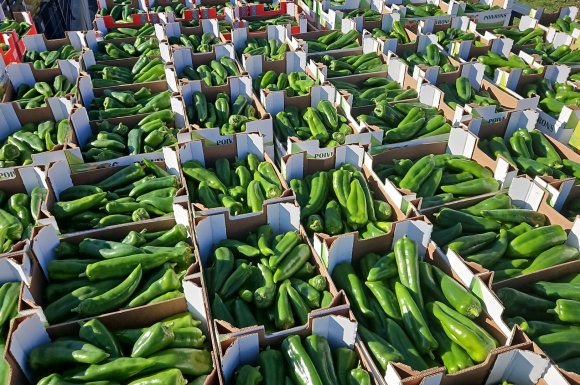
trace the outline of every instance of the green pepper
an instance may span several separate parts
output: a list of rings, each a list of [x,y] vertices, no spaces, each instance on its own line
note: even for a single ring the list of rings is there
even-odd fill
[[[350,183],[350,191],[347,198],[347,222],[355,230],[365,226],[369,220],[367,203],[361,183],[355,179]]]
[[[441,291],[447,302],[458,312],[463,315],[473,319],[478,317],[482,311],[482,306],[478,298],[477,298],[454,279],[435,266],[433,266],[433,271],[441,289]]]
[[[338,381],[336,375],[330,347],[326,338],[315,334],[313,334],[305,338],[305,345],[306,351],[310,357],[319,375],[323,385],[336,385]]]
[[[157,297],[171,291],[181,289],[181,283],[178,276],[172,268],[167,268],[163,274],[151,283],[147,282],[142,292],[136,294],[126,306],[129,308],[141,306],[147,303]]]
[[[264,374],[263,377],[264,385],[278,385],[283,383],[285,375],[285,371],[283,363],[283,355],[279,350],[275,350],[268,347],[259,354],[258,362]]]
[[[292,335],[283,340],[281,347],[287,363],[289,367],[289,372],[293,374],[295,382],[300,385],[321,385],[323,384],[314,364],[304,348],[300,340],[300,336],[296,335]]]
[[[344,290],[352,304],[364,317],[372,319],[374,315],[373,311],[369,308],[366,295],[363,288],[362,283],[350,263],[338,263],[335,267],[332,273],[332,277],[339,288]]]
[[[411,240],[406,235],[397,240],[394,245],[395,258],[399,275],[400,282],[410,291],[416,305],[422,310],[424,306],[423,303],[422,292],[420,286],[418,261],[419,263],[418,247],[415,241]]]
[[[294,247],[286,257],[282,261],[278,266],[274,274],[273,278],[275,283],[280,282],[293,276],[312,256],[310,248],[307,244],[302,243]]]
[[[36,371],[46,369],[50,369],[58,365],[79,363],[92,364],[96,364],[106,359],[110,355],[101,349],[93,345],[74,339],[68,339],[66,340],[57,340],[38,347],[32,350],[29,355],[29,364],[32,369]]]
[[[580,332],[575,330],[570,331],[563,331],[539,336],[534,340],[546,354],[552,359],[557,362],[563,361],[579,355],[580,353]]]
[[[110,358],[117,358],[122,356],[122,351],[121,347],[114,336],[100,320],[96,319],[92,319],[84,323],[83,323],[79,331],[79,337],[84,340],[102,349],[108,353]]]
[[[522,234],[512,240],[509,244],[505,255],[511,258],[526,258],[535,257],[544,251],[556,245],[564,243],[567,239],[567,233],[558,225],[551,225],[533,229]]]

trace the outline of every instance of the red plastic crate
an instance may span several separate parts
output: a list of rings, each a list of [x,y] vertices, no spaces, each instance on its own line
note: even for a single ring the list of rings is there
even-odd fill
[[[7,44],[10,48],[5,52],[0,48],[0,54],[3,60],[5,65],[12,63],[20,63],[21,59],[21,56],[17,47],[18,36],[14,30],[9,32],[0,34],[0,42]]]

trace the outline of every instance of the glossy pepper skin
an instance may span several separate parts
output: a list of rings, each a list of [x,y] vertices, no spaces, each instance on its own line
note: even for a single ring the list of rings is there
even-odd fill
[[[386,370],[389,362],[404,362],[404,357],[399,351],[387,341],[380,336],[361,325],[360,325],[358,329],[362,339],[368,347],[372,355],[382,369],[382,370]],[[348,376],[348,373],[343,375]]]
[[[323,385],[335,385],[338,381],[336,375],[330,347],[326,338],[315,334],[313,334],[305,338],[305,348],[313,363],[322,381]]]
[[[264,381],[263,382],[264,385],[274,385],[283,384],[285,376],[285,372],[283,364],[284,359],[282,353],[278,350],[270,349],[269,347],[261,352],[260,352],[258,361],[259,365],[263,372]]]
[[[419,277],[419,262],[418,247],[415,241],[412,240],[405,235],[397,240],[393,246],[400,281],[410,292],[413,297],[415,304],[421,309],[423,309],[423,300]]]
[[[283,340],[281,347],[289,368],[289,371],[297,384],[302,385],[323,385],[322,381],[318,373],[314,364],[304,348],[298,335],[292,335]]]
[[[51,368],[58,365],[79,363],[92,364],[96,364],[101,362],[108,358],[109,354],[93,345],[79,340],[57,340],[45,345],[40,346],[31,351],[29,358],[29,363],[31,368],[36,371]]]
[[[367,203],[363,189],[359,181],[357,180],[352,180],[350,187],[350,191],[347,198],[347,220],[349,225],[354,229],[358,229],[366,225],[369,219]]]
[[[84,323],[79,330],[79,337],[84,340],[102,349],[108,353],[111,358],[122,357],[122,348],[114,336],[101,321],[97,319],[93,319]]]
[[[479,363],[484,361],[487,357],[490,351],[497,346],[497,341],[482,328],[466,317],[460,314],[446,305],[440,302],[434,302],[429,310],[439,321],[446,335],[466,351],[474,362]]]
[[[517,237],[510,242],[507,249],[506,255],[511,258],[529,258],[534,257],[546,250],[552,247],[565,242],[567,238],[566,232],[558,225],[551,225],[533,229],[522,234]]]
[[[333,350],[334,367],[335,367],[338,383],[338,385],[348,385],[348,377],[351,370],[355,368],[357,363],[358,359],[355,352],[351,349],[340,347]]]
[[[465,316],[472,319],[476,318],[482,313],[482,305],[478,298],[474,296],[471,292],[466,289],[454,279],[442,271],[434,265],[433,270],[442,292],[446,300],[456,311]]]
[[[580,302],[568,299],[561,299],[556,300],[556,305],[554,309],[547,310],[550,314],[554,314],[560,321],[568,323],[576,324],[580,322]]]
[[[339,288],[345,290],[349,298],[360,313],[367,318],[374,318],[374,313],[369,307],[362,283],[350,263],[338,263],[335,267],[332,273],[332,277]]]
[[[322,171],[314,175],[312,179],[310,192],[308,201],[305,207],[301,208],[301,218],[305,218],[320,211],[323,207],[325,202],[326,202],[330,186],[330,173]]]
[[[131,353],[131,357],[146,357],[171,345],[175,337],[173,330],[169,327],[160,322],[159,322],[146,329],[135,343]]]

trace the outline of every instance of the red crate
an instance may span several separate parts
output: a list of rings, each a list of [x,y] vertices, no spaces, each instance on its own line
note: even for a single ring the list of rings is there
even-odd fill
[[[0,42],[7,44],[10,48],[5,52],[0,48],[0,54],[3,60],[5,65],[12,63],[19,63],[21,60],[21,56],[17,47],[18,37],[14,30],[6,33],[2,33],[0,36]]]

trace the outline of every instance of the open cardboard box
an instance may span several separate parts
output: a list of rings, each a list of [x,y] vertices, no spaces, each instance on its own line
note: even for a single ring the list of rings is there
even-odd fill
[[[415,5],[428,4],[435,4],[446,14],[439,16],[431,16],[425,17],[412,15],[407,17],[407,8],[402,0],[399,4],[393,4],[391,7],[391,12],[400,14],[405,23],[404,27],[412,30],[423,20],[430,20],[437,25],[438,24],[449,24],[452,18],[458,15],[459,9],[459,3],[448,4],[438,0],[432,1],[419,0],[421,1],[414,1],[411,3]]]
[[[278,73],[285,72],[300,71],[304,71],[306,64],[306,53],[299,51],[294,51],[289,44],[291,33],[287,26],[272,25],[267,27],[266,34],[266,40],[275,40],[278,45],[283,44],[287,44],[287,51],[282,60],[272,60],[263,55],[253,55],[242,52],[247,45],[248,35],[248,28],[243,28],[235,29],[232,33],[232,41],[236,50],[239,54],[244,69],[247,70],[249,75],[253,78],[270,70],[274,70]]]
[[[283,201],[293,201],[294,197],[283,177],[279,173],[276,166],[273,161],[263,150],[263,137],[256,134],[239,134],[234,136],[233,141],[225,144],[214,146],[210,146],[207,142],[201,141],[192,141],[180,144],[174,149],[168,148],[164,149],[165,158],[168,165],[175,169],[182,169],[181,164],[191,160],[199,161],[205,167],[214,167],[215,163],[218,159],[228,159],[232,165],[236,158],[245,159],[249,153],[257,156],[261,161],[265,161],[271,164],[276,172],[283,189],[281,196],[276,198],[268,199],[263,203],[268,204]],[[230,210],[226,207],[212,208],[207,208],[197,199],[191,202],[192,215],[195,217],[227,212]],[[185,181],[188,177],[181,171],[181,180]],[[187,183],[182,183],[186,188],[186,196],[192,197],[187,189]],[[239,215],[243,216],[250,216],[254,213],[248,213]]]
[[[518,208],[529,209],[542,213],[546,216],[546,225],[560,225],[568,234],[567,244],[574,247],[579,248],[580,220],[578,223],[572,223],[560,214],[552,207],[547,202],[548,194],[537,184],[528,178],[524,178],[520,177],[513,180],[508,190],[500,193],[507,193],[512,200],[512,204]],[[428,219],[435,223],[434,214],[438,212],[443,207],[457,210],[471,206],[483,200],[491,197],[498,193],[494,193],[472,198],[468,198],[448,203],[442,206],[427,209],[422,212]],[[449,258],[453,258],[457,260],[462,260],[465,267],[463,270],[465,278],[463,282],[468,282],[476,278],[477,276],[486,277],[489,270],[474,262],[465,261],[459,254],[452,250],[446,250],[445,255]],[[524,275],[520,277],[526,277],[529,275]],[[539,270],[539,272],[549,269],[548,269]]]
[[[228,212],[212,215],[193,218],[196,245],[196,258],[199,262],[203,273],[210,257],[218,242],[225,239],[233,239],[244,240],[250,231],[256,231],[260,225],[269,224],[272,228],[274,234],[279,234],[291,231],[297,231],[301,236],[302,242],[310,246],[311,256],[308,262],[312,263],[316,267],[315,274],[320,274],[327,279],[327,290],[334,296],[329,307],[314,309],[308,313],[308,320],[329,314],[334,314],[339,311],[344,311],[348,312],[349,306],[345,299],[345,293],[337,291],[325,267],[317,257],[309,242],[304,229],[300,224],[300,208],[293,202],[280,202],[264,205],[263,212],[234,217],[230,216]],[[238,328],[225,321],[213,318],[213,323],[215,330],[216,343],[226,339],[260,329],[265,330],[263,324],[244,328]],[[287,336],[308,329],[308,323],[303,325],[297,325],[286,330],[276,331],[266,335],[270,337],[276,337]],[[209,293],[205,290],[206,302],[210,304]]]
[[[247,100],[253,104],[257,112],[258,120],[251,121],[246,123],[246,133],[257,133],[263,136],[265,152],[272,158],[274,157],[274,143],[273,124],[271,115],[262,106],[254,94],[252,88],[252,79],[246,75],[241,77],[229,77],[225,85],[212,87],[207,87],[204,82],[196,81],[192,82],[186,81],[181,85],[181,92],[185,106],[193,105],[193,93],[197,91],[202,92],[205,96],[208,102],[214,102],[217,96],[220,92],[227,93],[230,97],[232,103],[239,95],[243,95]],[[202,140],[207,141],[211,144],[221,144],[233,142],[233,135],[222,135],[220,132],[220,127],[208,128],[203,128],[194,122],[189,122],[190,128],[190,132],[178,135],[178,141],[181,143],[193,140]]]
[[[63,161],[55,162],[49,165],[46,173],[49,186],[49,191],[47,199],[46,210],[41,210],[41,219],[47,219],[45,223],[49,223],[60,232],[56,219],[52,215],[51,211],[54,203],[58,201],[61,192],[72,186],[79,185],[94,185],[124,168],[129,165],[135,163],[136,159],[129,157],[115,159],[116,165],[107,164],[101,165],[95,165],[80,172],[72,173],[68,163]],[[187,208],[183,209],[179,204],[188,200],[185,194],[185,187],[181,186],[177,191],[174,199],[173,206],[174,214],[161,217],[163,218],[180,215],[187,215]],[[171,174],[180,177],[178,169],[166,164],[163,160],[154,162],[156,165],[166,170]],[[97,229],[90,229],[90,230],[67,233],[66,236],[71,236],[74,234],[90,234]],[[111,226],[111,228],[123,227],[132,223]],[[160,217],[157,217],[150,220],[154,220]]]
[[[61,120],[66,119],[70,121],[69,116],[73,106],[71,101],[66,98],[50,98],[47,100],[48,106],[31,109],[21,109],[17,103],[0,103],[0,136],[3,142],[10,135],[20,130],[22,126],[28,123],[40,123],[49,120],[55,121],[56,124]],[[51,162],[66,159],[65,151],[76,149],[77,141],[71,130],[66,144],[62,145],[58,144],[50,151],[32,154],[33,165],[46,165]],[[0,179],[9,179],[14,177],[15,169],[22,167],[20,166],[0,168]]]
[[[462,280],[461,270],[456,269],[456,265],[461,261],[446,259],[430,240],[432,225],[420,217],[394,222],[392,231],[384,236],[361,241],[355,237],[338,237],[325,240],[323,247],[328,259],[328,271],[332,274],[333,269],[339,263],[348,262],[356,266],[362,257],[368,253],[373,252],[383,255],[391,251],[394,242],[405,235],[417,243],[420,258],[436,266],[472,290],[481,301],[484,312],[478,317],[476,322],[496,338],[500,344],[498,348],[493,350],[490,356],[503,349],[502,345],[508,345],[520,337],[513,334],[500,318],[491,315],[503,309],[489,288],[480,283],[466,282]],[[407,365],[391,361],[385,373],[371,358],[371,354],[363,342],[362,346],[365,357],[372,363],[373,373],[386,384],[397,384],[410,382],[406,378],[410,369],[414,377],[431,373],[445,371],[445,368],[431,368],[421,372],[416,372]],[[486,364],[482,363],[458,373],[467,372]]]
[[[421,203],[422,199],[417,197],[415,192],[396,187],[394,183],[388,179],[382,180],[374,170],[377,165],[384,164],[389,164],[395,159],[410,159],[415,161],[422,157],[433,154],[440,154],[463,155],[471,160],[477,138],[472,134],[460,128],[452,127],[448,142],[438,142],[418,144],[414,146],[406,147],[391,148],[376,154],[365,154],[365,166],[370,172],[372,177],[378,184],[393,200],[396,206],[406,212],[414,208],[422,213]],[[494,175],[496,179],[503,175]],[[505,181],[499,179],[500,184]]]
[[[376,38],[372,37],[371,32],[365,29],[363,32],[363,38],[369,37],[373,39],[375,47],[372,49],[381,51],[387,55],[394,53],[399,54],[404,51],[412,51],[417,49],[417,42],[418,36],[405,26],[404,28],[410,42],[408,43],[400,43],[397,38],[386,38],[382,37]],[[397,21],[404,25],[401,15],[394,13],[382,14],[381,24],[379,28],[380,29],[385,32],[389,32],[393,30],[393,23]],[[342,27],[344,33],[356,27],[351,23],[344,23]]]
[[[2,103],[10,103],[18,105],[14,108],[21,107],[15,99],[17,95],[17,91],[20,86],[26,84],[32,88],[37,82],[45,82],[52,86],[54,82],[55,77],[59,75],[64,75],[73,85],[77,84],[77,80],[79,76],[79,68],[68,61],[63,61],[61,66],[55,68],[38,70],[33,67],[32,63],[13,63],[6,68],[9,81],[9,85],[6,90],[2,99]],[[54,97],[44,98],[47,104],[52,100],[57,99],[64,103],[74,96],[70,94],[62,97]],[[37,113],[41,107],[26,110],[30,113]]]
[[[477,23],[481,26],[484,26],[488,28],[495,27],[500,27],[508,25],[511,19],[513,0],[468,0],[464,1],[460,0],[450,0],[448,5],[453,6],[459,4],[458,14],[467,16],[473,21]],[[472,3],[499,7],[499,9],[491,9],[486,11],[472,12],[466,12],[466,3]]]
[[[347,17],[348,13],[354,10],[365,10],[368,8],[360,7],[355,7],[351,9],[338,9],[342,7],[333,6],[326,11],[321,9],[319,18],[322,26],[327,29],[339,29],[346,28],[346,31],[353,29],[355,29],[360,32],[364,30],[371,31],[375,28],[381,28],[383,18],[390,14],[390,11],[384,3],[372,1],[374,2],[370,2],[370,9],[378,12],[381,14],[379,20],[370,21],[364,16]]]
[[[195,1],[189,0],[144,0],[146,9],[149,14],[150,21],[155,23],[164,24],[168,22],[177,22],[182,21],[197,20],[200,18],[199,11],[195,5]],[[182,4],[185,8],[183,11],[182,17],[177,17],[173,11],[154,12],[153,8],[155,6],[165,6],[167,5],[174,6],[178,4]]]
[[[479,56],[484,55],[491,51],[500,55],[507,56],[510,54],[513,44],[513,40],[501,36],[497,36],[486,31],[483,32],[477,29],[479,25],[470,20],[465,16],[454,19],[452,26],[461,30],[475,35],[474,40],[453,40],[447,48],[448,53],[462,62],[467,62],[476,61]],[[482,44],[475,45],[476,41]]]
[[[200,36],[204,33],[211,33],[215,36],[221,39],[218,26],[217,20],[205,19],[200,20],[200,25],[195,27],[184,26],[182,22],[170,22],[163,25],[155,24],[156,31],[156,35],[159,41],[167,40],[170,38],[177,38],[182,35],[188,36],[193,35]],[[160,47],[161,53],[165,61],[171,61],[171,51]]]
[[[558,180],[554,180],[550,182],[537,177],[533,181],[545,189],[548,194],[547,202],[557,211],[570,221],[570,227],[574,221],[575,222],[576,218],[568,217],[567,212],[568,206],[580,196],[580,185],[576,184],[575,179]]]
[[[48,269],[50,262],[57,258],[55,248],[64,241],[76,244],[87,238],[110,240],[119,242],[131,231],[139,232],[143,230],[150,232],[169,230],[177,224],[184,224],[190,232],[189,219],[186,206],[182,204],[176,212],[175,217],[154,218],[150,220],[102,229],[91,232],[82,232],[71,235],[67,234],[61,239],[53,226],[44,226],[36,231],[30,247],[33,255],[33,267],[32,271],[38,274],[33,274],[29,287],[29,296],[21,301],[21,309],[29,312],[32,311],[36,312],[43,322],[47,322],[44,312],[46,306],[50,304],[45,297],[46,290],[50,282],[48,275]],[[194,254],[192,254],[192,264],[187,268],[186,276],[199,272]],[[59,322],[55,325],[71,325],[79,321],[72,319]],[[186,243],[193,244],[193,234],[189,233]],[[145,304],[137,308],[148,308],[152,305]],[[144,272],[144,281],[146,272]]]
[[[522,15],[518,23],[506,26],[502,29],[514,31],[523,31],[529,28],[533,28],[535,30],[541,30],[545,33],[542,37],[544,40],[546,34],[544,30],[537,20],[531,17],[526,15]],[[535,45],[532,41],[522,45],[518,44],[518,40],[513,41],[512,53],[517,54],[524,48],[530,48],[534,49]],[[490,29],[488,37],[494,36],[498,38],[503,37],[508,37],[503,34],[494,33],[493,29],[489,28]],[[570,44],[572,43],[570,40]]]
[[[153,95],[166,91],[172,91],[169,86],[165,81],[159,81],[144,83],[123,85],[105,88],[93,88],[92,84],[91,77],[85,74],[79,78],[78,87],[79,102],[86,108],[90,121],[101,119],[91,119],[90,107],[93,101],[96,97],[103,97],[105,90],[120,91],[129,91],[136,92],[143,87],[149,89]],[[180,95],[174,93],[171,97],[171,109],[174,113],[175,119],[175,124],[179,127],[185,127],[185,112],[182,99]],[[127,115],[127,117],[132,116],[138,116],[142,118],[151,113]]]
[[[184,83],[199,83],[195,85],[198,89],[203,80],[190,80],[183,75],[183,71],[185,67],[189,66],[195,69],[202,65],[206,65],[209,67],[211,62],[215,60],[219,62],[220,58],[225,57],[229,58],[233,60],[241,76],[247,75],[236,60],[236,56],[233,44],[227,43],[226,44],[214,45],[212,51],[207,53],[194,53],[190,47],[180,47],[174,46],[171,50],[172,61],[166,65],[166,73],[167,81],[171,89],[177,92],[180,90]],[[216,87],[222,86],[207,86],[204,81],[205,88]],[[226,81],[233,77],[228,74]]]
[[[78,172],[83,170],[95,168],[97,166],[101,167],[107,165],[115,166],[120,163],[127,164],[134,162],[139,162],[144,158],[156,161],[163,161],[163,155],[161,150],[151,153],[143,153],[135,155],[127,155],[122,157],[104,161],[96,162],[86,163],[81,151],[88,145],[91,135],[99,132],[98,121],[90,121],[85,107],[76,104],[74,108],[71,112],[70,117],[71,124],[77,139],[78,144],[77,148],[66,151],[66,157],[72,172]],[[130,116],[111,119],[106,120],[114,126],[121,123],[127,126],[131,129],[137,127],[139,122],[143,117],[139,115]],[[179,126],[179,121],[165,123],[169,127],[176,127],[182,132],[186,131],[185,126]]]
[[[278,347],[285,337],[278,336],[274,337],[267,337],[260,328],[239,336],[221,341],[218,348],[225,383],[233,383],[234,373],[237,368],[244,364],[257,365],[260,350],[269,346]],[[354,350],[364,369],[370,372],[368,360],[362,354],[360,341],[356,341],[356,333],[357,325],[356,321],[346,315],[332,314],[310,320],[307,328],[295,333],[301,337],[305,337],[309,335],[314,334],[325,337],[328,341],[331,348],[346,347]],[[377,381],[370,374],[374,385]]]
[[[266,110],[274,117],[277,113],[285,110],[286,106],[296,106],[300,112],[309,107],[316,107],[321,100],[328,100],[337,108],[337,112],[339,116],[349,117],[349,111],[344,111],[336,103],[336,89],[330,85],[325,85],[321,86],[312,86],[308,95],[288,97],[286,91],[277,91],[261,90],[261,100]],[[331,157],[335,154],[337,147],[329,148],[322,148],[318,140],[311,140],[303,141],[296,137],[290,136],[285,143],[277,136],[274,138],[277,156],[281,158],[287,154],[291,154],[303,151],[307,151],[308,155],[317,158]],[[353,133],[345,136],[345,145],[353,144],[358,145],[367,145],[374,141],[380,141],[382,137],[382,131],[377,130],[373,131],[364,129],[359,131],[352,123],[348,124],[353,128]]]
[[[461,72],[461,67],[465,64],[458,61],[447,53],[438,43],[438,37],[434,34],[429,34],[425,35],[420,35],[416,41],[416,45],[407,47],[400,45],[396,55],[390,55],[389,64],[396,65],[419,82],[422,78],[428,82],[434,84],[437,80],[440,70],[440,65],[433,66],[422,64],[416,65],[411,71],[411,68],[403,58],[408,54],[419,53],[426,55],[427,46],[434,45],[438,48],[440,55],[446,57],[450,64],[454,66],[455,70],[450,72]]]
[[[121,67],[126,68],[131,71],[134,65],[136,64],[140,57],[136,56],[134,57],[111,60],[98,61],[98,64],[103,65],[115,67]],[[92,50],[85,50],[81,57],[81,69],[83,72],[83,74],[87,74],[90,76],[91,73],[90,68],[97,64],[97,61]],[[151,83],[156,83],[165,84],[167,80],[163,79],[159,79],[152,81],[148,82],[134,83],[129,84],[137,84],[141,85]],[[159,56],[151,56],[150,58],[151,60]],[[94,87],[97,88],[111,88],[109,87]],[[140,72],[133,75],[136,76],[140,75]]]
[[[299,33],[293,34],[292,38],[290,42],[290,46],[292,50],[302,50],[308,54],[306,55],[322,55],[336,51],[343,52],[357,52],[363,44],[363,39],[361,34],[358,35],[357,40],[359,47],[351,48],[339,49],[327,51],[315,52],[310,52],[308,49],[308,44],[307,40],[316,40],[333,32],[332,30],[323,30],[319,31],[315,31]]]
[[[344,163],[348,163],[361,170],[375,199],[387,202],[393,208],[393,221],[403,220],[408,216],[398,208],[393,199],[379,184],[371,175],[371,171],[363,162],[364,150],[362,147],[350,146],[339,146],[332,156],[324,158],[311,158],[304,152],[286,155],[281,160],[281,170],[288,183],[295,178],[301,179],[318,171],[327,171],[337,169]],[[354,232],[333,236],[323,233],[314,233],[313,238],[313,245],[316,252],[322,259],[324,263],[327,263],[323,245],[326,239],[358,236],[358,230]]]
[[[93,21],[93,29],[85,32],[87,39],[88,44],[88,37],[92,35],[91,39],[96,39],[96,36],[104,37],[107,33],[112,31],[117,27],[108,27],[105,25],[104,18],[100,17],[96,17]],[[148,23],[143,23],[145,24],[132,27],[127,28],[138,29]],[[155,34],[151,35],[144,35],[144,37],[154,37]],[[158,26],[161,27],[161,25]],[[157,27],[154,28],[157,29]]]
[[[497,111],[496,105],[482,106],[472,103],[464,105],[458,104],[454,110],[444,101],[444,93],[437,86],[444,83],[454,88],[456,82],[459,77],[463,77],[468,79],[472,87],[472,92],[478,92],[482,90],[488,92],[493,99],[497,100],[504,110],[512,110],[535,109],[539,101],[539,97],[522,98],[516,95],[513,91],[501,89],[498,86],[484,78],[484,68],[482,64],[478,63],[470,64],[461,67],[461,75],[459,72],[439,74],[435,84],[431,84],[425,83],[421,84],[419,96],[421,102],[431,106],[438,107],[444,114],[447,119],[455,123],[466,122],[485,113],[493,113]]]
[[[372,38],[370,34],[363,35],[363,45],[355,51],[348,50],[346,51],[333,51],[323,56],[330,56],[336,59],[340,59],[375,52],[381,61],[381,64],[388,64],[388,56],[379,49],[376,41]],[[328,76],[328,67],[317,59],[324,55],[313,55],[308,56],[308,68],[310,73],[315,75],[316,78],[321,84],[330,79],[342,82],[343,78],[348,78],[353,75],[341,76],[337,76],[330,78]],[[373,72],[365,72],[364,74],[370,74],[374,75],[383,73],[385,70],[381,71]]]
[[[0,190],[6,194],[6,202],[13,195],[17,193],[24,193],[30,196],[32,190],[36,187],[47,188],[46,176],[43,167],[27,166],[11,169],[13,170],[0,174]],[[10,258],[16,253],[24,252],[23,258],[17,258],[20,262],[13,264],[18,267],[19,274],[24,278],[21,279],[27,283],[26,277],[30,277],[32,268],[31,267],[29,256],[27,252],[29,248],[29,239],[25,238],[14,243],[9,251],[0,255],[0,257],[6,257]],[[42,211],[46,209],[46,198],[40,205],[39,211],[34,214],[37,218]],[[31,234],[33,236],[35,229],[33,228]],[[42,226],[42,221],[37,224]],[[33,226],[37,227],[33,222]]]
[[[107,32],[102,32],[98,34],[92,30],[85,33],[85,38],[87,47],[85,48],[82,56],[86,55],[88,50],[95,51],[93,52],[89,51],[91,55],[88,60],[92,62],[98,61],[94,58],[94,52],[101,52],[106,53],[105,48],[105,44],[110,43],[118,46],[123,43],[127,43],[133,45],[137,42],[137,37],[126,37],[110,39],[105,38]],[[145,40],[154,39],[160,40],[156,35],[162,33],[157,31],[155,35],[142,36]],[[118,60],[124,60],[122,59],[112,59],[105,61],[110,65],[115,65]],[[158,30],[162,26],[156,25],[156,30]],[[138,29],[141,27],[135,27],[132,29]]]
[[[578,18],[578,6],[571,6],[569,7],[560,7],[559,11],[551,12],[547,12],[544,8],[540,7],[530,10],[529,15],[538,21],[541,26],[547,31],[547,41],[560,45],[558,41],[566,41],[569,39],[566,35],[576,39],[580,38],[580,28],[574,29],[570,35],[559,31],[552,27],[551,24],[556,22],[559,19],[568,16],[574,21]]]
[[[202,284],[199,275],[192,275],[185,278],[183,282],[185,297],[175,299],[158,303],[145,308],[130,309],[95,317],[106,325],[111,330],[117,330],[147,327],[171,316],[185,312],[190,312],[194,318],[201,321],[200,327],[206,336],[206,342],[209,346],[208,350],[211,352],[214,369],[205,380],[204,385],[216,385],[221,384],[220,377],[219,364],[212,336],[212,325],[208,322],[209,316],[209,308],[204,301]],[[35,314],[15,319],[11,329],[11,333],[7,342],[7,349],[5,356],[9,363],[11,374],[11,385],[33,384],[33,373],[27,363],[28,355],[33,349],[54,339],[69,336],[76,336],[80,326],[78,322],[73,322],[45,328],[40,317]]]
[[[27,50],[30,50],[38,52],[51,51],[55,51],[66,45],[71,45],[80,54],[87,46],[84,32],[77,31],[75,32],[67,31],[64,38],[48,40],[44,34],[24,36],[22,40],[24,45],[25,50],[22,55],[24,56]],[[69,59],[67,60],[78,67],[78,58],[76,59]],[[60,66],[62,60],[58,59],[58,66]]]
[[[501,288],[508,287],[520,290],[525,290],[526,286],[537,281],[555,281],[561,278],[574,274],[580,273],[580,260],[573,261],[526,275],[513,278],[499,282],[493,282],[493,277],[489,276],[490,282],[490,286],[495,292]],[[575,373],[558,368],[558,369],[566,378],[570,384],[578,384],[580,381],[580,373]],[[542,350],[538,346],[534,344],[534,349],[544,354]]]
[[[506,181],[505,186],[509,185],[509,181],[517,174],[525,174],[519,170],[517,164],[512,164],[508,165],[509,161],[500,155],[494,160],[479,147],[479,141],[485,139],[489,139],[495,136],[502,137],[509,149],[509,139],[517,129],[523,128],[529,131],[536,129],[536,124],[538,117],[538,112],[533,110],[525,110],[521,111],[513,111],[496,115],[497,118],[504,118],[498,121],[490,121],[486,119],[488,123],[486,123],[481,119],[472,120],[469,124],[468,130],[474,133],[478,137],[472,158],[480,164],[492,169],[497,176],[500,172],[507,174],[502,180]],[[558,153],[562,159],[568,159],[580,163],[580,155],[552,137],[543,134]],[[535,178],[546,186],[556,183],[561,187],[564,182],[568,188],[574,185],[576,179],[571,177],[564,181],[548,176],[539,176]],[[517,172],[507,175],[510,165]]]
[[[267,16],[274,17],[283,14],[292,14],[301,13],[300,7],[292,2],[284,1],[276,0],[278,1],[262,1],[256,4],[251,2],[241,1],[239,7],[239,17],[244,19],[249,16]],[[277,4],[279,8],[271,10],[266,8],[265,5],[269,3],[270,4]]]

